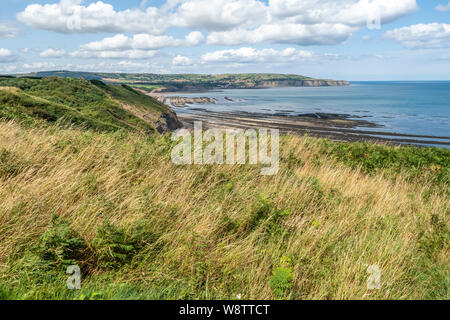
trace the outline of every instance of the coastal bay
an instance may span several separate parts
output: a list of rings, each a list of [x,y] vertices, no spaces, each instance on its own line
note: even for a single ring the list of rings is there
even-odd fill
[[[153,93],[151,95],[171,105],[180,119],[188,125],[195,120],[207,121],[209,126],[224,127],[264,127],[277,128],[281,131],[327,138],[339,141],[376,141],[415,145],[448,147],[450,140],[450,82],[352,82],[350,86],[330,87],[295,87],[260,89],[232,89],[197,92]],[[173,98],[184,103],[178,104],[170,104]],[[193,100],[201,97],[202,103],[197,103]]]

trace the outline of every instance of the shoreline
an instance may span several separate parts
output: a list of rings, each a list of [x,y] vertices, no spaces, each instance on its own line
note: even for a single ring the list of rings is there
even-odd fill
[[[204,129],[216,128],[223,129],[229,128],[254,129],[258,128],[279,129],[282,134],[308,135],[319,138],[326,138],[335,141],[357,142],[366,141],[402,145],[450,147],[450,137],[423,135],[406,134],[391,132],[387,132],[376,130],[370,131],[363,128],[372,128],[370,129],[382,128],[382,126],[376,124],[365,120],[355,119],[352,115],[340,114],[308,114],[292,116],[280,115],[271,115],[238,111],[232,112],[213,112],[198,108],[188,110],[194,112],[177,112],[177,116],[186,128],[192,129],[194,121],[202,121]]]
[[[179,108],[174,112],[186,128],[193,128],[193,121],[202,121],[204,128],[240,128],[244,129],[257,128],[279,129],[281,134],[291,134],[302,135],[307,134],[313,137],[330,139],[334,141],[361,142],[365,141],[388,144],[401,145],[411,145],[421,147],[437,147],[450,148],[450,137],[418,134],[406,134],[375,129],[383,126],[367,120],[363,120],[357,115],[325,113],[315,113],[291,115],[285,111],[273,114],[242,111],[210,111],[201,107],[201,103],[174,105],[167,103],[171,108],[175,107]],[[143,92],[146,94],[164,103],[171,97],[184,99],[183,94],[201,93],[205,91],[193,92],[183,92],[161,92],[155,93]],[[366,128],[372,130],[364,130]]]

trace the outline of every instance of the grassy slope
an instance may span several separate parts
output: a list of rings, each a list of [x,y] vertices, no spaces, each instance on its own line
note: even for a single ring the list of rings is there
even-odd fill
[[[13,122],[0,122],[0,283],[0,298],[54,299],[195,298],[235,298],[238,293],[245,299],[289,298],[298,299],[413,299],[432,298],[449,299],[449,154],[449,150],[388,147],[365,144],[336,143],[311,138],[286,136],[281,138],[281,167],[278,175],[270,177],[259,175],[259,168],[254,166],[174,166],[170,160],[171,141],[168,136],[143,136],[122,131],[112,133],[62,129],[55,127],[26,129]],[[83,269],[82,292],[65,289],[66,276],[64,266],[76,259]],[[381,290],[366,290],[367,266],[377,264],[381,269]],[[52,215],[61,217],[52,222]]]
[[[88,81],[80,79],[64,79],[53,77],[55,78],[31,79],[23,79],[0,78],[0,117],[8,119],[19,118],[32,121],[36,118],[51,121],[65,120],[67,122],[77,124],[83,124],[92,129],[114,131],[120,128],[145,132],[151,132],[155,130],[152,121],[146,121],[129,110],[123,109],[123,104],[132,105],[135,109],[139,109],[141,114],[150,114],[153,121],[157,121],[160,115],[168,111],[165,106],[157,101],[126,86],[120,86],[106,85],[99,81]]]

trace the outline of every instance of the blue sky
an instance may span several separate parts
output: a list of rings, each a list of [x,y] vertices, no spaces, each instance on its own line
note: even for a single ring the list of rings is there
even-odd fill
[[[126,1],[110,0],[99,1],[65,0],[3,0],[0,15],[0,74],[66,69],[67,70],[117,72],[187,73],[217,73],[260,72],[295,73],[314,77],[353,80],[450,80],[450,2],[446,0],[255,0],[130,0]],[[380,21],[379,28],[368,28],[367,20]]]

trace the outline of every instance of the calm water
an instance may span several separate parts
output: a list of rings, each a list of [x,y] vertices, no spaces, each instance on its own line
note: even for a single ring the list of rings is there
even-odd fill
[[[175,108],[177,112],[195,112],[195,107],[213,111],[242,111],[275,114],[281,113],[294,115],[308,113],[330,113],[349,114],[384,126],[375,130],[380,131],[450,137],[450,81],[429,82],[352,82],[350,87],[284,88],[262,89],[236,89],[205,93],[183,94],[183,96],[192,97],[206,96],[218,99],[217,104],[208,104],[196,105],[186,108]],[[230,97],[233,101],[227,101],[224,97]]]

